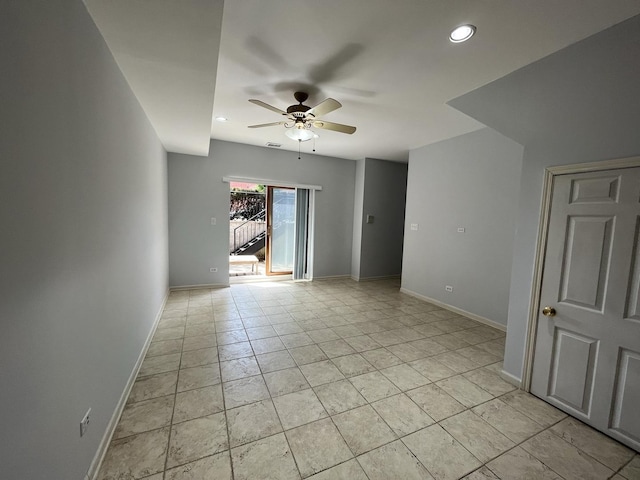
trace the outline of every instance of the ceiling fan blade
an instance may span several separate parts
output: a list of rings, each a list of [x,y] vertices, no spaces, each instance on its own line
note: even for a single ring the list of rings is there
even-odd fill
[[[286,115],[288,114],[284,111],[259,100],[254,99],[250,99],[249,102],[250,102],[257,105],[267,109],[273,111],[282,115]]]
[[[337,101],[331,98],[328,98],[306,112],[307,116],[311,115],[315,117],[320,117],[324,115],[342,107],[342,105]]]
[[[347,125],[330,122],[327,122],[322,120],[318,120],[313,122],[313,126],[317,128],[325,129],[339,132],[348,134],[352,134],[356,131],[356,127],[351,126]]]
[[[249,128],[259,128],[272,126],[283,125],[287,122],[283,121],[280,121],[282,122],[275,122],[263,124],[253,125],[247,127]]]

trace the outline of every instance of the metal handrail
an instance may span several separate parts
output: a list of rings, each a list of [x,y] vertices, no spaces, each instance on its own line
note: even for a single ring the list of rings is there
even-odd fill
[[[253,216],[248,219],[240,225],[234,229],[234,230],[239,228],[251,221],[252,221],[258,217],[265,217],[266,213],[266,209],[264,209],[262,210]]]
[[[234,228],[233,236],[234,240],[234,246],[232,251],[236,251],[239,247],[239,246],[243,245],[260,234],[265,231],[266,227],[264,224],[260,224],[261,226],[261,230],[259,233],[257,227],[256,220],[264,220],[266,217],[266,208],[261,211],[247,220],[238,226]],[[248,224],[250,224],[251,229],[248,227],[240,232],[237,231]],[[240,233],[242,234],[241,238],[241,242],[238,241],[238,237]],[[252,231],[251,235],[246,235],[248,231]]]
[[[266,208],[265,208],[245,221],[241,224],[234,228],[233,236],[234,240],[234,243],[232,252],[235,252],[241,246],[260,235],[266,231],[266,223],[257,224],[256,220],[266,220]],[[281,222],[275,222],[273,226],[274,230],[277,230],[280,226]],[[237,231],[245,226],[249,223],[251,228],[248,227],[240,232]],[[282,203],[285,199],[283,198],[275,202],[274,205]],[[241,241],[238,241],[238,237],[241,233]],[[248,231],[252,231],[250,235],[246,235]]]

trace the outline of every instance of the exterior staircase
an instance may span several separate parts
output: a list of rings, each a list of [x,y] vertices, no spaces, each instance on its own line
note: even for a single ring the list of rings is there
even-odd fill
[[[266,208],[265,208],[238,226],[234,228],[233,235],[233,245],[230,249],[230,255],[253,255],[265,246],[266,242]],[[278,222],[273,225],[274,232],[280,227],[280,223]],[[282,199],[275,204],[281,203],[284,200]]]
[[[233,236],[233,245],[230,252],[231,255],[253,255],[265,246],[266,234],[266,209],[264,209],[234,229]]]
[[[230,255],[253,255],[265,246],[266,232],[267,231],[263,231],[253,238],[244,244],[232,251]]]

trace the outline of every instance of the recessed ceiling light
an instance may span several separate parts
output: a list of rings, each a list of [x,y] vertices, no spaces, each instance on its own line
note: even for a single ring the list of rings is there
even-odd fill
[[[227,118],[222,116],[219,116],[215,117],[215,120],[219,122],[226,122],[227,120]]]
[[[460,43],[465,41],[469,39],[474,35],[476,31],[476,27],[474,25],[466,24],[457,27],[451,32],[449,38],[451,42],[456,43]]]

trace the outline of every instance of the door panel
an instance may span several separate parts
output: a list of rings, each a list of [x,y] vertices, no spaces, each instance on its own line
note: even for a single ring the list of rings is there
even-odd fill
[[[614,203],[618,201],[618,194],[619,176],[604,176],[582,179],[573,179],[571,187],[572,192],[571,197],[571,203]]]
[[[608,171],[555,176],[554,181],[540,300],[541,309],[546,306],[555,308],[555,316],[539,313],[532,376],[531,392],[563,410],[637,450],[640,446],[640,416],[637,409],[640,403],[640,263],[638,248],[640,225],[640,167]]]
[[[640,254],[638,245],[639,241],[640,227],[640,215],[636,220],[634,247],[631,264],[632,266],[629,285],[630,284],[625,305],[625,318],[631,320],[640,321]]]
[[[571,216],[568,222],[568,229],[562,275],[563,278],[559,301],[602,311],[602,305],[609,266],[611,239],[613,228],[613,217]]]
[[[640,384],[638,380],[640,377],[640,354],[622,348],[620,354],[620,358],[616,381],[617,385],[617,389],[613,406],[611,428],[616,430],[619,434],[624,436],[637,443],[640,443],[640,415],[638,415],[638,407],[640,404]]]
[[[591,404],[591,395],[595,370],[595,363],[598,347],[598,341],[576,333],[556,328],[553,355],[554,357],[548,395],[569,406],[587,415]]]

